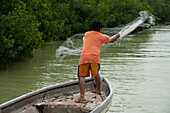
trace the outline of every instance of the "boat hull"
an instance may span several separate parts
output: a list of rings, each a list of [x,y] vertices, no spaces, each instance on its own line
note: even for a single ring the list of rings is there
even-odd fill
[[[72,81],[64,83],[51,86],[43,88],[38,90],[21,96],[12,100],[7,102],[0,105],[0,113],[36,113],[40,113],[40,112],[34,105],[43,101],[43,100],[60,96],[64,95],[62,94],[65,93],[78,93],[79,91],[79,84],[77,80],[76,81]],[[111,99],[113,95],[113,91],[109,82],[106,78],[102,77],[102,88],[101,90],[105,92],[107,96],[107,98],[97,107],[93,110],[92,109],[91,113],[95,113],[106,112],[111,102]],[[86,83],[86,90],[90,90],[94,89],[94,83],[92,79],[88,78],[89,79],[85,79]],[[52,113],[53,113],[53,111],[49,112]],[[56,110],[55,108],[54,111]]]

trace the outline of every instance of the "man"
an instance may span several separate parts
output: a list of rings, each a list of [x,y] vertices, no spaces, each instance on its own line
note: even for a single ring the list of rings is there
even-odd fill
[[[100,77],[99,73],[100,67],[100,50],[102,46],[104,43],[106,44],[110,42],[115,42],[120,36],[120,34],[116,34],[116,36],[112,38],[111,38],[108,36],[101,33],[102,29],[102,23],[95,21],[92,25],[92,31],[86,32],[85,35],[84,40],[83,47],[80,59],[78,65],[78,76],[80,92],[80,97],[76,100],[74,101],[77,103],[81,102],[86,101],[85,96],[85,82],[84,78],[90,76],[90,72],[88,71],[91,71],[91,74],[92,78],[95,78],[95,80],[97,87],[96,89],[91,92],[101,95],[100,88]]]

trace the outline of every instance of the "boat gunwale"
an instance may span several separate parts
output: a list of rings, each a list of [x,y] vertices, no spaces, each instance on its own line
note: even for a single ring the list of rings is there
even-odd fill
[[[45,87],[29,93],[27,93],[11,100],[4,103],[0,104],[0,113],[1,113],[4,108],[5,110],[5,108],[15,104],[16,103],[28,98],[32,97],[36,95],[38,95],[42,93],[47,92],[51,90],[55,90],[54,89],[66,87],[72,85],[77,85],[79,83],[78,80],[72,80],[74,81],[70,81],[66,82],[53,85]],[[101,76],[101,80],[105,82],[106,83],[107,83],[109,90],[109,94],[103,102],[98,106],[89,113],[97,113],[102,111],[104,107],[105,108],[109,104],[113,95],[113,90],[109,82],[105,77]],[[90,82],[94,79],[89,78],[85,78],[86,83],[87,82]]]
[[[2,109],[9,106],[14,104],[18,102],[28,98],[42,93],[45,92],[55,89],[60,88],[66,87],[70,85],[74,85],[78,84],[78,80],[72,80],[74,81],[70,81],[66,82],[53,85],[48,86],[37,90],[32,92],[28,93],[25,94],[15,98],[4,103],[0,104],[0,112],[1,110]],[[86,78],[85,81],[88,82],[92,81],[92,79],[90,78]]]
[[[113,90],[110,83],[109,82],[107,78],[101,76],[102,78],[108,85],[110,92],[109,94],[103,102],[90,112],[91,113],[97,113],[101,112],[103,107],[101,106],[105,106],[105,107],[109,105],[110,101],[113,101],[111,100],[113,95]]]

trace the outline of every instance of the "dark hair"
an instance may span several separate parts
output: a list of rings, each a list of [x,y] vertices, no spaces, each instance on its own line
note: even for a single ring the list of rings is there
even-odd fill
[[[92,25],[92,30],[96,31],[100,31],[100,27],[102,29],[103,26],[101,22],[95,21],[94,21]]]

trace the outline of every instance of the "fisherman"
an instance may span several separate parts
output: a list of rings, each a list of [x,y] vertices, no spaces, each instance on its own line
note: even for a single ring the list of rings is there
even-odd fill
[[[120,36],[119,32],[118,34],[117,34],[112,38],[106,35],[101,33],[102,29],[102,23],[97,21],[94,21],[92,25],[92,31],[89,31],[85,33],[83,47],[79,62],[78,63],[78,76],[80,92],[80,97],[76,100],[74,101],[77,103],[84,102],[86,101],[85,96],[85,82],[84,78],[90,76],[90,70],[91,72],[91,77],[95,79],[96,85],[97,86],[95,90],[92,90],[92,93],[101,94],[100,89],[100,77],[99,73],[100,67],[100,50],[102,46],[104,43],[106,44],[110,42],[115,42]]]

